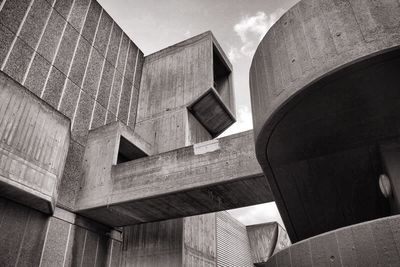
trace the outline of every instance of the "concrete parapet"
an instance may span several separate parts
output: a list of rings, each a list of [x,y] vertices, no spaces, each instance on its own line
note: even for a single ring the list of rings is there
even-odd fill
[[[399,251],[400,245],[400,216],[392,216],[362,223],[339,229],[301,241],[279,252],[271,257],[264,266],[271,267],[286,267],[309,266],[400,266],[400,255]]]
[[[252,144],[252,131],[242,133],[159,154],[115,164],[116,160],[110,159],[117,154],[118,147],[112,131],[108,131],[98,129],[89,135],[88,146],[85,155],[85,175],[77,204],[77,211],[81,214],[110,226],[120,226],[187,216],[268,202],[273,200],[271,194],[269,186],[255,158],[254,148]]]
[[[65,165],[70,139],[70,123],[68,119],[6,75],[0,71],[0,187],[1,195],[8,198],[46,213],[52,213],[56,204],[58,192],[57,191]]]
[[[389,215],[388,203],[379,192],[377,179],[382,169],[377,144],[399,136],[397,108],[399,104],[398,86],[400,31],[400,7],[398,1],[349,1],[302,0],[283,15],[264,37],[255,53],[250,71],[250,84],[257,159],[268,179],[280,212],[292,241],[297,241],[341,227]]]

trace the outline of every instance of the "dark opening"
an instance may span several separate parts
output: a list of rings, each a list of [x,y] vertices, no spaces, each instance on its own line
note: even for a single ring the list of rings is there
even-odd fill
[[[214,46],[213,51],[213,67],[214,83],[214,87],[219,94],[224,101],[225,99],[225,95],[229,94],[229,76],[231,72],[222,59],[221,56],[216,48]]]
[[[118,153],[117,164],[123,163],[129,161],[145,157],[149,156],[148,155],[125,138],[121,136],[120,141]]]

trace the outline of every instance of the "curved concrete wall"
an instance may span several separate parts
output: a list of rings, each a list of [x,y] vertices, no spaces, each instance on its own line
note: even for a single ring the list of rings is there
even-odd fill
[[[400,263],[400,216],[392,216],[343,228],[314,237],[295,244],[288,248],[277,253],[268,260],[265,266],[272,267],[307,266],[398,266]]]
[[[400,4],[397,0],[377,1],[351,1],[303,0],[289,10],[280,19],[267,33],[256,50],[250,70],[250,85],[255,135],[259,151],[264,151],[268,135],[278,117],[278,113],[282,113],[282,106],[303,89],[320,79],[339,69],[352,63],[396,47],[400,45]]]
[[[344,68],[365,60],[398,49],[400,42],[400,5],[398,1],[391,0],[385,1],[355,1],[303,0],[287,12],[270,30],[262,40],[254,56],[250,71],[250,85],[257,158],[263,169],[268,179],[279,209],[293,242],[304,238],[297,235],[289,217],[289,213],[283,198],[288,196],[284,194],[277,184],[275,175],[271,165],[271,158],[268,158],[267,152],[273,131],[290,109],[294,107],[305,94],[311,86],[323,81]]]

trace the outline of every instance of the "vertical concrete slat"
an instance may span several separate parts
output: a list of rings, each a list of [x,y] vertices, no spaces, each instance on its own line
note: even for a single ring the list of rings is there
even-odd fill
[[[30,210],[31,216],[27,229],[28,233],[24,237],[22,241],[23,245],[21,247],[17,266],[21,267],[26,266],[39,266],[41,251],[44,244],[44,240],[45,236],[47,223],[46,222],[48,218],[47,216],[41,213],[34,210]]]
[[[66,74],[67,78],[62,89],[60,99],[57,106],[57,110],[59,110],[65,115],[71,119],[72,122],[79,95],[81,82],[78,77],[83,77],[78,66],[86,66],[87,62],[88,56],[83,61],[81,57],[85,57],[89,53],[84,53],[85,49],[89,47],[89,45],[85,45],[85,41],[82,36],[83,25],[86,21],[87,15],[89,8],[90,0],[75,0],[68,20],[71,24],[78,32],[78,34],[69,63],[68,69]],[[61,111],[61,106],[63,103],[64,96],[67,89],[67,95],[64,105],[64,107]],[[78,89],[78,93],[74,99],[73,95],[77,90],[68,90],[69,89],[73,89],[74,87]],[[76,69],[75,76],[71,71]],[[76,17],[79,14],[83,14],[82,19],[80,16]],[[79,83],[79,86],[75,85]]]
[[[98,7],[99,6],[97,2],[93,1],[90,6],[88,11],[86,20],[85,21],[85,25],[83,29],[84,30],[86,26],[87,25],[91,25],[93,21],[92,20],[93,18],[91,13],[90,12],[90,8],[92,7],[92,3],[95,7],[97,3]],[[82,90],[81,89],[78,98],[78,104],[75,109],[74,115],[71,124],[71,129],[73,129],[76,121],[76,117],[79,106],[80,100],[82,94]],[[89,67],[89,62],[87,62],[85,66],[84,72],[81,83],[78,85],[82,85],[86,78],[88,69]],[[91,46],[89,51],[88,58],[91,58],[91,55],[93,51],[94,50],[92,45],[93,39],[90,42]],[[94,35],[97,34],[98,29],[100,20],[97,21],[96,28],[95,32],[94,30]],[[99,17],[101,14],[102,10],[101,8],[99,12]],[[90,19],[89,21],[88,18],[88,17],[90,13]],[[81,34],[83,35],[83,31]]]
[[[72,256],[73,254],[72,261],[72,266],[81,266],[81,263],[83,259],[83,254],[85,242],[86,233],[86,229],[77,226],[75,227],[74,244],[72,250]]]
[[[58,219],[54,217],[50,218],[48,231],[45,244],[43,250],[43,254],[40,266],[47,266],[51,267],[56,266],[63,266],[65,253],[65,250],[67,246],[67,242],[69,235],[70,224],[64,221]]]
[[[7,205],[4,210],[4,214],[0,228],[0,236],[2,237],[2,241],[0,247],[0,262],[6,263],[10,266],[14,266],[17,260],[18,252],[21,243],[23,239],[24,229],[25,229],[29,214],[29,209],[21,206],[10,201],[8,201]]]
[[[113,70],[113,74],[111,84],[111,86],[107,102],[107,109],[106,107],[107,112],[105,120],[105,122],[103,123],[107,124],[109,120],[109,116],[111,107],[110,106],[111,103],[114,103],[115,108],[116,106],[115,101],[111,101],[116,99],[115,97],[114,88],[119,88],[117,84],[116,86],[115,83],[116,79],[115,78],[116,74],[119,74],[117,67],[118,60],[120,56],[121,52],[121,46],[123,38],[123,33],[121,29],[121,33],[118,41],[118,45],[117,52],[115,60],[115,67]],[[107,56],[110,56],[108,55],[112,52],[108,51]],[[117,23],[115,28],[118,28],[119,30],[119,25],[118,27]],[[114,113],[116,113],[115,110]],[[109,49],[110,51],[110,46]]]
[[[46,33],[47,31],[47,26],[44,35],[44,42],[42,37],[41,43],[38,48],[39,54],[43,46],[46,52],[42,51],[42,55],[48,60],[50,61],[52,66],[55,66],[56,60],[64,37],[68,22],[56,12],[52,12],[52,17],[55,13],[55,22],[54,24],[55,28],[50,28],[48,32],[50,32],[51,37],[47,37]],[[52,71],[47,74],[48,75],[40,96],[43,98],[46,90],[51,90],[50,94],[53,95],[55,93],[51,91],[56,91],[55,99],[50,103],[53,107],[57,108],[59,99],[62,93],[62,89],[57,86],[57,90],[51,87],[51,84],[48,89],[47,86],[50,78],[51,81],[51,74],[56,73]],[[68,19],[71,13],[72,9],[70,5],[66,7],[68,12],[66,13],[68,14],[67,19]],[[63,85],[65,81],[65,78],[63,76],[61,79]],[[52,19],[50,17],[50,22],[48,25],[52,23]]]

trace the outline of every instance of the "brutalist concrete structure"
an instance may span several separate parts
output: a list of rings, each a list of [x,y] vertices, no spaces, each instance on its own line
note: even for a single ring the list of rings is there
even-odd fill
[[[278,253],[267,261],[267,266],[396,266],[400,264],[400,246],[398,206],[399,184],[398,167],[399,143],[399,85],[400,5],[398,1],[324,1],[302,0],[285,14],[271,29],[262,40],[254,56],[250,72],[250,82],[254,123],[255,146],[258,160],[268,180],[291,239],[296,244]]]
[[[122,265],[135,267],[148,266],[238,266],[243,267],[264,266],[266,260],[279,251],[289,246],[290,242],[285,230],[275,222],[264,224],[246,226],[234,219],[227,211],[219,212],[162,221],[158,222],[135,225],[126,228],[124,235],[124,246],[129,247],[129,250],[123,250]]]
[[[129,239],[136,224],[147,229],[155,224],[157,229],[168,223],[160,220],[175,219],[185,227],[182,217],[207,213],[272,201],[273,197],[267,181],[256,159],[252,131],[213,140],[235,121],[234,99],[232,80],[232,66],[210,31],[145,57],[142,52],[95,0],[0,0],[0,253],[0,266],[130,266],[136,248],[135,241]],[[201,231],[216,235],[212,229],[199,225],[205,215],[185,219],[195,231],[187,234],[188,253],[194,257],[187,257],[177,265],[191,266],[203,264],[216,266],[216,245],[212,242],[195,241],[195,234]],[[175,261],[160,261],[161,266],[177,266]],[[163,232],[150,231],[153,236]]]

